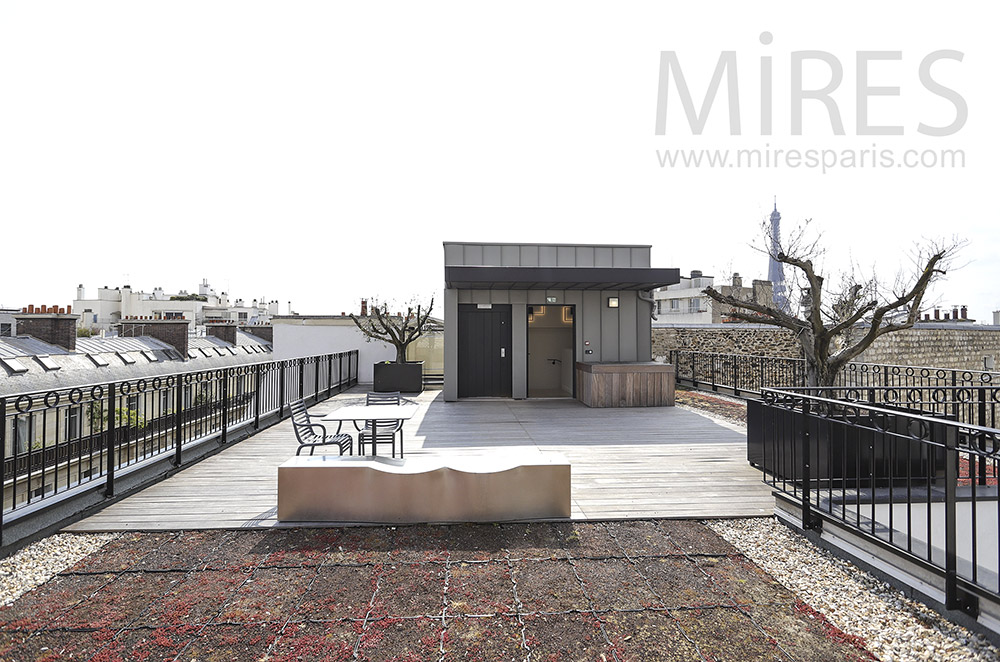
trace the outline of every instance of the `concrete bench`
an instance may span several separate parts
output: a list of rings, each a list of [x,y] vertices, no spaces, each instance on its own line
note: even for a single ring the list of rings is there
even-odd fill
[[[278,504],[277,517],[278,521],[369,523],[485,522],[570,518],[570,463],[562,454],[526,452],[449,457],[417,456],[400,459],[376,457],[316,456],[295,456],[278,468]]]

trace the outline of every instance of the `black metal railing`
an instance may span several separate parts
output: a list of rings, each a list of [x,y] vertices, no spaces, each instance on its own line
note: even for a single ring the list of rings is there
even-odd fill
[[[776,388],[801,387],[806,385],[806,368],[804,359],[704,352],[687,350],[670,350],[669,360],[675,367],[675,377],[678,384],[687,384],[696,388],[731,391],[736,395],[758,396],[763,388]],[[969,370],[865,363],[848,363],[837,376],[836,387],[987,387],[1000,384],[1000,373]]]
[[[1000,432],[996,426],[995,411],[1000,402],[1000,387],[934,387],[912,387],[912,398],[907,399],[898,388],[763,389],[760,401],[748,401],[748,459],[763,470],[765,482],[800,511],[803,528],[818,528],[827,520],[892,551],[943,578],[947,608],[976,612],[979,597],[1000,598],[1000,502],[997,491]]]
[[[184,448],[213,439],[224,445],[235,431],[259,428],[263,417],[288,415],[288,403],[299,398],[316,402],[358,383],[358,350],[339,353],[241,365],[214,370],[190,372],[3,396],[0,400],[0,443],[3,495],[0,523],[8,516],[87,484],[103,483],[106,497],[115,494],[115,475],[154,458],[173,455],[173,465],[180,465]]]

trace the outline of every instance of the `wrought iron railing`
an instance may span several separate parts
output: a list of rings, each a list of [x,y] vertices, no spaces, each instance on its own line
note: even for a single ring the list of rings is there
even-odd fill
[[[677,383],[718,391],[722,389],[731,391],[735,394],[758,396],[763,388],[802,387],[806,382],[806,369],[804,359],[704,352],[688,350],[670,350],[669,361],[675,365],[675,376]],[[1000,384],[1000,373],[958,369],[906,366],[854,362],[847,364],[837,377],[836,387],[988,387]]]
[[[1000,386],[981,385],[975,388],[946,386],[912,387],[909,400],[899,388],[763,389],[760,401],[748,401],[748,460],[763,470],[765,482],[800,511],[804,528],[818,528],[827,520],[890,550],[942,578],[947,608],[976,612],[979,597],[1000,598],[1000,503],[997,484],[1000,435],[994,413],[1000,404]]]
[[[206,371],[197,371],[2,396],[0,402],[0,466],[2,470],[3,499],[0,520],[11,515],[84,486],[103,483],[105,496],[114,496],[116,474],[152,460],[172,456],[173,465],[180,465],[184,448],[213,439],[224,445],[236,431],[259,428],[263,417],[287,415],[287,404],[299,398],[318,401],[358,383],[358,350],[339,353],[249,364]]]

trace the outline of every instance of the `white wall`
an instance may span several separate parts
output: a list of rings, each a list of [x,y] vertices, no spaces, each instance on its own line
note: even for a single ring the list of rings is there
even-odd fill
[[[359,350],[359,383],[373,383],[373,363],[386,360],[395,360],[396,353],[393,347],[385,343],[375,341],[365,343],[365,337],[350,320],[346,320],[350,326],[339,323],[322,324],[325,320],[304,318],[300,321],[287,319],[273,323],[273,356],[275,360],[335,353],[355,349]]]

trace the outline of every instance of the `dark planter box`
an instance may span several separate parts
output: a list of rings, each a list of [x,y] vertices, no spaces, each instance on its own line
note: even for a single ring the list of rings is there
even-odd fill
[[[389,362],[374,363],[373,390],[377,392],[387,392],[396,391],[408,393],[422,393],[422,375],[423,361],[400,364]]]

